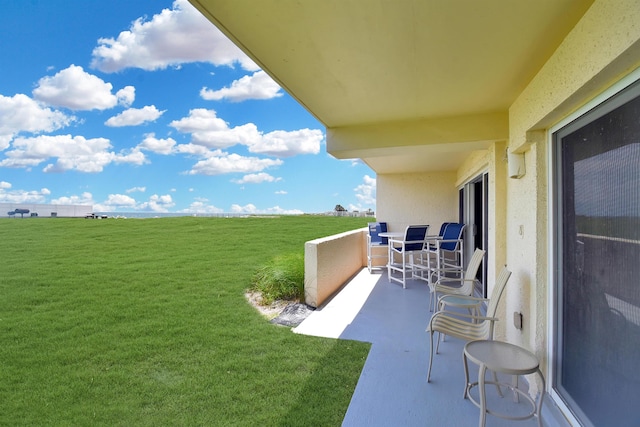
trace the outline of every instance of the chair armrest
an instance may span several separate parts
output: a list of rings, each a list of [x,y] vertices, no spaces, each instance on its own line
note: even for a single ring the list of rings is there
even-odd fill
[[[463,313],[453,312],[441,310],[433,314],[431,318],[430,323],[432,322],[434,318],[441,317],[459,318],[461,317],[466,319],[470,319],[472,321],[482,321],[484,320],[494,322],[501,319],[495,317],[479,316]]]
[[[459,297],[465,297],[469,296],[469,289],[465,289],[465,283],[474,282],[471,280],[459,280],[452,279],[445,281],[439,280],[432,284],[431,283],[431,288],[432,292],[441,293],[446,294],[441,297],[438,300],[445,296],[451,294],[455,295]],[[461,294],[457,293],[464,289],[466,293]],[[447,282],[451,283],[455,285],[449,285],[443,284]]]
[[[470,296],[458,295],[457,298],[461,298],[466,299],[470,301],[485,302],[489,302],[489,299],[487,298],[483,298]],[[445,298],[449,295],[444,295],[446,296],[443,296],[439,299]]]
[[[477,279],[451,278],[453,277],[441,277],[441,278],[437,280],[434,284],[436,286],[442,283],[447,282],[454,282],[462,284],[464,282],[477,282]],[[431,270],[435,272],[440,271],[447,271],[452,269],[433,269]]]
[[[393,243],[397,243],[402,245],[403,246],[411,244],[421,244],[425,242],[423,240],[413,241],[398,240],[390,238],[389,239],[389,244]]]
[[[442,246],[444,244],[448,243],[452,243],[461,244],[463,241],[463,239],[439,239],[435,241],[438,247]]]
[[[445,239],[441,238],[437,240],[442,243],[451,242],[458,242],[464,240],[462,239]]]

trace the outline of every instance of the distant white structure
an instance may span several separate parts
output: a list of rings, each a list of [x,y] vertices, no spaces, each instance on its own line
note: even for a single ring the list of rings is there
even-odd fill
[[[69,205],[47,204],[23,203],[0,203],[0,218],[5,217],[43,217],[84,217],[93,213],[93,205]]]

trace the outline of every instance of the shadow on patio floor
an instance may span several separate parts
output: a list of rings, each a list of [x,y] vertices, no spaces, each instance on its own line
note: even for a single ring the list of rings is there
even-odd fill
[[[428,308],[429,294],[427,285],[421,281],[408,281],[406,290],[396,283],[389,283],[386,274],[371,274],[364,268],[329,302],[315,311],[293,331],[301,334],[364,341],[373,343],[343,422],[343,426],[472,426],[478,424],[479,410],[468,400],[463,399],[464,379],[462,360],[463,341],[449,337],[440,346],[440,353],[434,357],[431,383],[426,382],[429,352],[428,335],[425,330],[431,315]],[[489,395],[491,390],[487,387],[488,407],[507,410],[515,416],[529,410],[526,402],[515,403],[508,393],[504,399]],[[537,418],[517,422],[505,420],[488,415],[486,426],[537,426]],[[477,380],[477,367],[470,363],[470,376]],[[526,380],[519,383],[526,386]]]

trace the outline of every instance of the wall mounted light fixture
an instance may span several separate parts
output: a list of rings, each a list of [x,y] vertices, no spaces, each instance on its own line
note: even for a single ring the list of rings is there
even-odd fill
[[[519,179],[525,175],[525,162],[524,153],[513,153],[507,152],[508,162],[508,174],[510,178]]]

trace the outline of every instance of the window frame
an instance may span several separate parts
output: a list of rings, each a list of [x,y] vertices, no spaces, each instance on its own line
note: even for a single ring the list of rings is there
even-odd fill
[[[558,307],[562,307],[561,294],[558,290],[562,283],[562,273],[563,263],[561,259],[562,235],[561,201],[563,196],[561,185],[558,185],[562,177],[560,150],[559,140],[562,134],[567,134],[590,123],[640,95],[640,67],[604,91],[580,108],[547,130],[547,162],[549,166],[547,170],[547,207],[548,227],[547,234],[549,245],[547,253],[548,275],[547,298],[549,309],[547,315],[547,363],[545,375],[547,379],[547,392],[566,418],[573,424],[580,425],[584,422],[573,413],[580,408],[570,408],[564,398],[555,389],[555,380],[559,362],[557,357],[561,335],[560,328],[562,319]],[[621,93],[630,88],[626,93]]]

